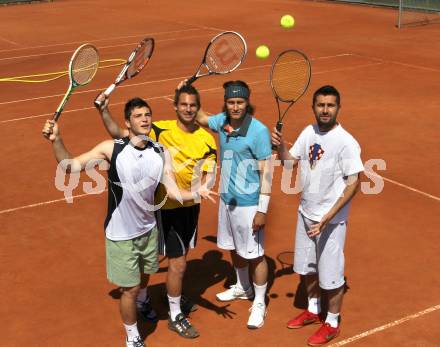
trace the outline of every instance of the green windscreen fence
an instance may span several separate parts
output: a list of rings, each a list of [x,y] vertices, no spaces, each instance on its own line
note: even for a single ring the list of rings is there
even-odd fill
[[[377,6],[384,6],[396,8],[396,24],[399,28],[407,26],[428,24],[431,23],[440,23],[440,0],[329,0],[327,1],[339,2],[343,2],[363,4]]]
[[[399,3],[399,0],[335,0],[335,2],[347,2],[352,3],[367,4],[381,6],[387,6],[398,7]],[[333,0],[329,0],[331,1]]]
[[[399,12],[398,16],[397,25],[400,28],[406,26],[410,26],[433,23],[440,23],[440,0],[399,0]]]
[[[18,4],[29,3],[46,2],[50,2],[53,0],[0,0],[0,5],[9,5]]]

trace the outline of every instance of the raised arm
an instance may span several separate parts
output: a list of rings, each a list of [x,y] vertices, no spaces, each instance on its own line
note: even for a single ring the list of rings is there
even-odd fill
[[[276,147],[277,149],[278,158],[280,159],[283,166],[288,162],[289,164],[289,168],[292,168],[296,166],[298,162],[298,159],[294,158],[289,152],[289,150],[286,145],[283,138],[282,133],[275,128],[277,127],[274,127],[271,136],[271,141],[272,145]]]
[[[99,107],[95,105],[100,115],[104,125],[108,133],[114,138],[120,138],[128,136],[128,130],[120,127],[114,120],[108,107],[109,103],[109,98],[105,96],[103,92],[99,94],[97,99],[102,103]]]
[[[111,156],[113,149],[113,141],[109,140],[101,143],[96,146],[91,150],[75,157],[73,157],[64,144],[59,131],[57,123],[53,120],[47,120],[42,131],[44,137],[50,141],[51,141],[54,154],[57,161],[66,172],[70,173],[79,172],[91,166],[97,166],[102,160],[110,161]]]
[[[201,109],[199,109],[196,116],[196,122],[201,126],[205,128],[209,128],[208,122],[209,118],[208,114],[204,111]]]

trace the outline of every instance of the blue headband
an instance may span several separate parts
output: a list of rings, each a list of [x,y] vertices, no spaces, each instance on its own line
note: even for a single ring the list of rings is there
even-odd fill
[[[249,99],[249,93],[250,95],[249,89],[243,86],[237,85],[231,85],[225,88],[224,100],[225,99],[226,100],[230,98],[240,98]]]

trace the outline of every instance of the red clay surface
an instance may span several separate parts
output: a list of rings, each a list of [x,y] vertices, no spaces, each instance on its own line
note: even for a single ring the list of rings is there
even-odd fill
[[[172,119],[174,115],[170,98],[177,83],[193,73],[210,38],[222,30],[236,30],[244,35],[249,45],[249,54],[243,66],[230,76],[201,79],[195,83],[201,92],[204,110],[212,113],[219,112],[222,102],[222,82],[229,79],[242,79],[250,83],[257,116],[271,128],[276,122],[275,106],[268,83],[270,63],[277,53],[288,48],[301,49],[312,59],[313,75],[309,91],[291,110],[283,133],[292,142],[304,126],[313,121],[310,106],[312,91],[324,84],[334,84],[342,93],[341,123],[357,138],[362,147],[363,160],[384,159],[387,169],[379,173],[388,179],[381,194],[358,194],[352,207],[346,251],[349,291],[345,297],[341,335],[334,341],[359,346],[438,346],[440,342],[439,320],[440,252],[439,184],[438,129],[440,58],[440,26],[433,25],[399,30],[394,27],[396,10],[306,1],[223,1],[217,4],[206,1],[98,1],[60,1],[0,8],[0,78],[65,70],[71,53],[82,43],[91,42],[99,48],[101,59],[124,58],[143,36],[154,36],[157,45],[152,61],[141,75],[117,90],[112,97],[113,113],[120,116],[124,100],[137,95],[149,99],[157,119]],[[75,198],[73,205],[60,200],[64,195],[54,187],[55,163],[50,146],[40,133],[44,120],[53,114],[67,87],[67,77],[48,84],[0,83],[0,126],[2,131],[0,223],[2,227],[0,261],[0,346],[122,346],[124,333],[119,317],[115,288],[107,282],[105,272],[103,221],[106,207],[106,193]],[[284,328],[287,320],[298,313],[302,298],[298,291],[298,275],[282,273],[277,254],[292,250],[298,195],[281,192],[281,168],[276,168],[267,232],[267,254],[271,268],[277,275],[269,292],[269,313],[263,328],[256,331],[246,330],[249,302],[232,303],[226,308],[234,313],[232,319],[224,318],[225,307],[214,299],[232,273],[227,254],[218,250],[215,245],[217,206],[207,202],[203,203],[198,247],[190,253],[185,286],[187,292],[201,307],[190,318],[202,335],[195,341],[184,340],[166,328],[167,308],[163,301],[166,260],[161,263],[163,271],[151,278],[150,292],[161,319],[156,327],[142,323],[141,329],[149,346],[236,346],[246,344],[254,346],[302,346],[314,327],[293,331]],[[61,130],[68,148],[76,155],[108,137],[92,104],[96,94],[110,84],[120,68],[107,68],[99,71],[94,81],[73,95],[61,117]],[[297,24],[293,30],[283,30],[278,26],[279,18],[286,13],[293,14]],[[271,59],[258,61],[253,52],[262,43],[271,48]],[[433,312],[394,326],[389,324],[432,307]],[[347,339],[365,332],[367,336],[352,342]],[[368,331],[381,326],[388,329],[374,333]],[[84,194],[81,184],[72,194]],[[92,181],[85,176],[80,183]]]

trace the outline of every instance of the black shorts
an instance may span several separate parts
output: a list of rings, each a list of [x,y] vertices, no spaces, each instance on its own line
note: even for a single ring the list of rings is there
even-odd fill
[[[197,240],[197,229],[200,206],[201,205],[197,204],[192,206],[172,209],[164,209],[157,211],[156,215],[158,226],[160,232],[159,243],[159,254],[171,257],[179,257],[185,255],[189,248],[194,248]]]

